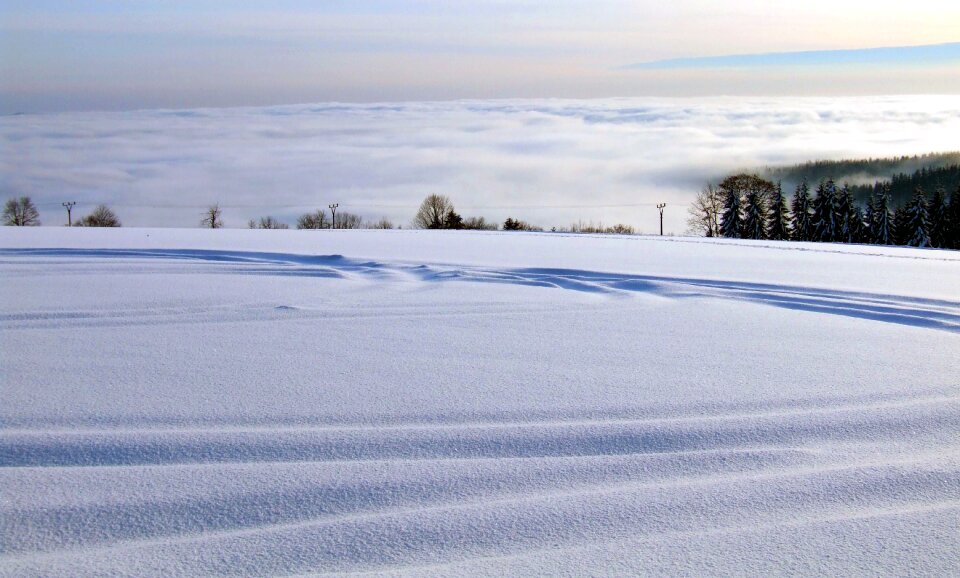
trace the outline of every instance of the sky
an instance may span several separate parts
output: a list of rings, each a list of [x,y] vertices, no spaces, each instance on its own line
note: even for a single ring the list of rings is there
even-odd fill
[[[960,92],[960,2],[923,0],[906,3],[900,0],[772,2],[764,0],[654,0],[469,0],[242,1],[238,0],[6,0],[0,4],[0,113],[271,105],[337,101],[368,102],[467,99],[640,97],[644,96],[954,94]],[[809,53],[803,61],[755,56],[799,51]],[[936,58],[910,47],[946,44]],[[889,48],[879,60],[859,51]]]
[[[198,227],[206,206],[219,203],[227,227],[245,227],[248,220],[270,215],[293,226],[298,215],[332,204],[372,221],[386,216],[396,225],[409,226],[420,202],[430,193],[448,195],[461,215],[501,223],[509,216],[549,229],[578,223],[628,224],[647,234],[658,231],[657,203],[665,202],[665,232],[684,233],[689,202],[704,185],[734,171],[818,159],[882,157],[957,150],[960,118],[956,96],[852,97],[754,97],[488,100],[381,104],[326,104],[114,112],[81,112],[0,117],[0,189],[8,196],[30,195],[38,205],[44,226],[66,224],[62,201],[77,201],[74,217],[86,215],[100,202],[112,207],[126,226]]]
[[[244,226],[248,219],[271,215],[291,223],[304,211],[339,201],[341,209],[406,225],[426,193],[448,194],[463,215],[500,221],[510,215],[547,228],[579,221],[630,224],[647,233],[657,229],[656,203],[667,202],[666,231],[684,232],[685,206],[704,183],[737,169],[810,160],[904,155],[957,150],[960,80],[960,3],[955,0],[807,0],[798,3],[763,0],[551,0],[275,0],[3,0],[0,9],[0,197],[31,196],[38,202],[45,224],[59,224],[63,200],[77,201],[79,215],[104,202],[115,208],[126,225],[196,226],[206,204],[221,203],[228,226]]]

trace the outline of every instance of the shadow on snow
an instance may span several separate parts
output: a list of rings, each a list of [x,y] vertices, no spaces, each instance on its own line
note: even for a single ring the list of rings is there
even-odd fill
[[[339,255],[307,255],[234,251],[166,249],[0,249],[0,257],[151,259],[182,260],[237,265],[223,271],[231,274],[333,278],[356,276],[380,279],[403,273],[425,282],[459,281],[509,284],[561,289],[607,295],[654,294],[670,298],[713,298],[753,302],[787,309],[836,315],[960,333],[960,303],[951,301],[781,285],[691,278],[609,273],[570,269],[548,268],[491,269],[493,268],[391,264],[349,259]]]

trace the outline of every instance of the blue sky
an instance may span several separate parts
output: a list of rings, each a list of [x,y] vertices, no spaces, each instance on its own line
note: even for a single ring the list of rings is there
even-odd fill
[[[442,100],[464,98],[567,98],[633,96],[782,95],[932,93],[960,93],[960,64],[955,47],[949,58],[929,59],[929,53],[907,50],[871,67],[858,60],[837,69],[846,51],[960,42],[960,3],[943,1],[808,1],[794,5],[755,0],[709,1],[596,0],[592,1],[475,0],[275,1],[270,3],[233,0],[155,1],[7,0],[0,5],[0,113],[71,110],[256,105],[330,101]],[[800,52],[820,55],[798,72],[789,58],[750,60],[749,55]],[[747,60],[705,60],[730,55],[747,55]],[[653,62],[661,65],[628,69],[629,64]]]
[[[715,56],[668,59],[630,65],[624,68],[638,70],[647,70],[727,68],[762,67],[814,67],[883,66],[889,67],[904,66],[934,66],[943,64],[948,65],[960,63],[960,42],[943,44],[901,47],[890,47],[859,49],[803,51]]]

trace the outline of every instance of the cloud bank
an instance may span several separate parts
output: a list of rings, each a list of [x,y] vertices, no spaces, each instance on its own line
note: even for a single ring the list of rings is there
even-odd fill
[[[0,119],[0,187],[3,197],[30,195],[38,203],[46,226],[66,221],[61,201],[78,201],[74,214],[84,214],[98,203],[108,203],[128,226],[198,226],[204,206],[220,202],[228,226],[243,227],[248,219],[270,214],[292,223],[298,214],[337,201],[342,209],[373,219],[385,216],[406,227],[425,194],[448,194],[462,214],[501,221],[509,215],[544,226],[565,226],[577,220],[628,223],[650,233],[658,228],[657,202],[667,202],[666,230],[682,233],[687,203],[707,181],[739,168],[822,159],[916,154],[958,148],[960,110],[949,96],[833,99],[756,98],[473,101],[384,104],[327,104],[250,108],[177,110],[8,116]]]

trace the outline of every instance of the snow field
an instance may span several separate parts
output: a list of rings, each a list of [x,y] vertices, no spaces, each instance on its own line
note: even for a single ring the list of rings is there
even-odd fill
[[[0,575],[311,575],[358,572],[391,575],[845,574],[950,575],[960,573],[960,281],[960,256],[950,252],[852,246],[730,243],[692,239],[391,231],[235,231],[7,229],[0,231],[0,488]]]

